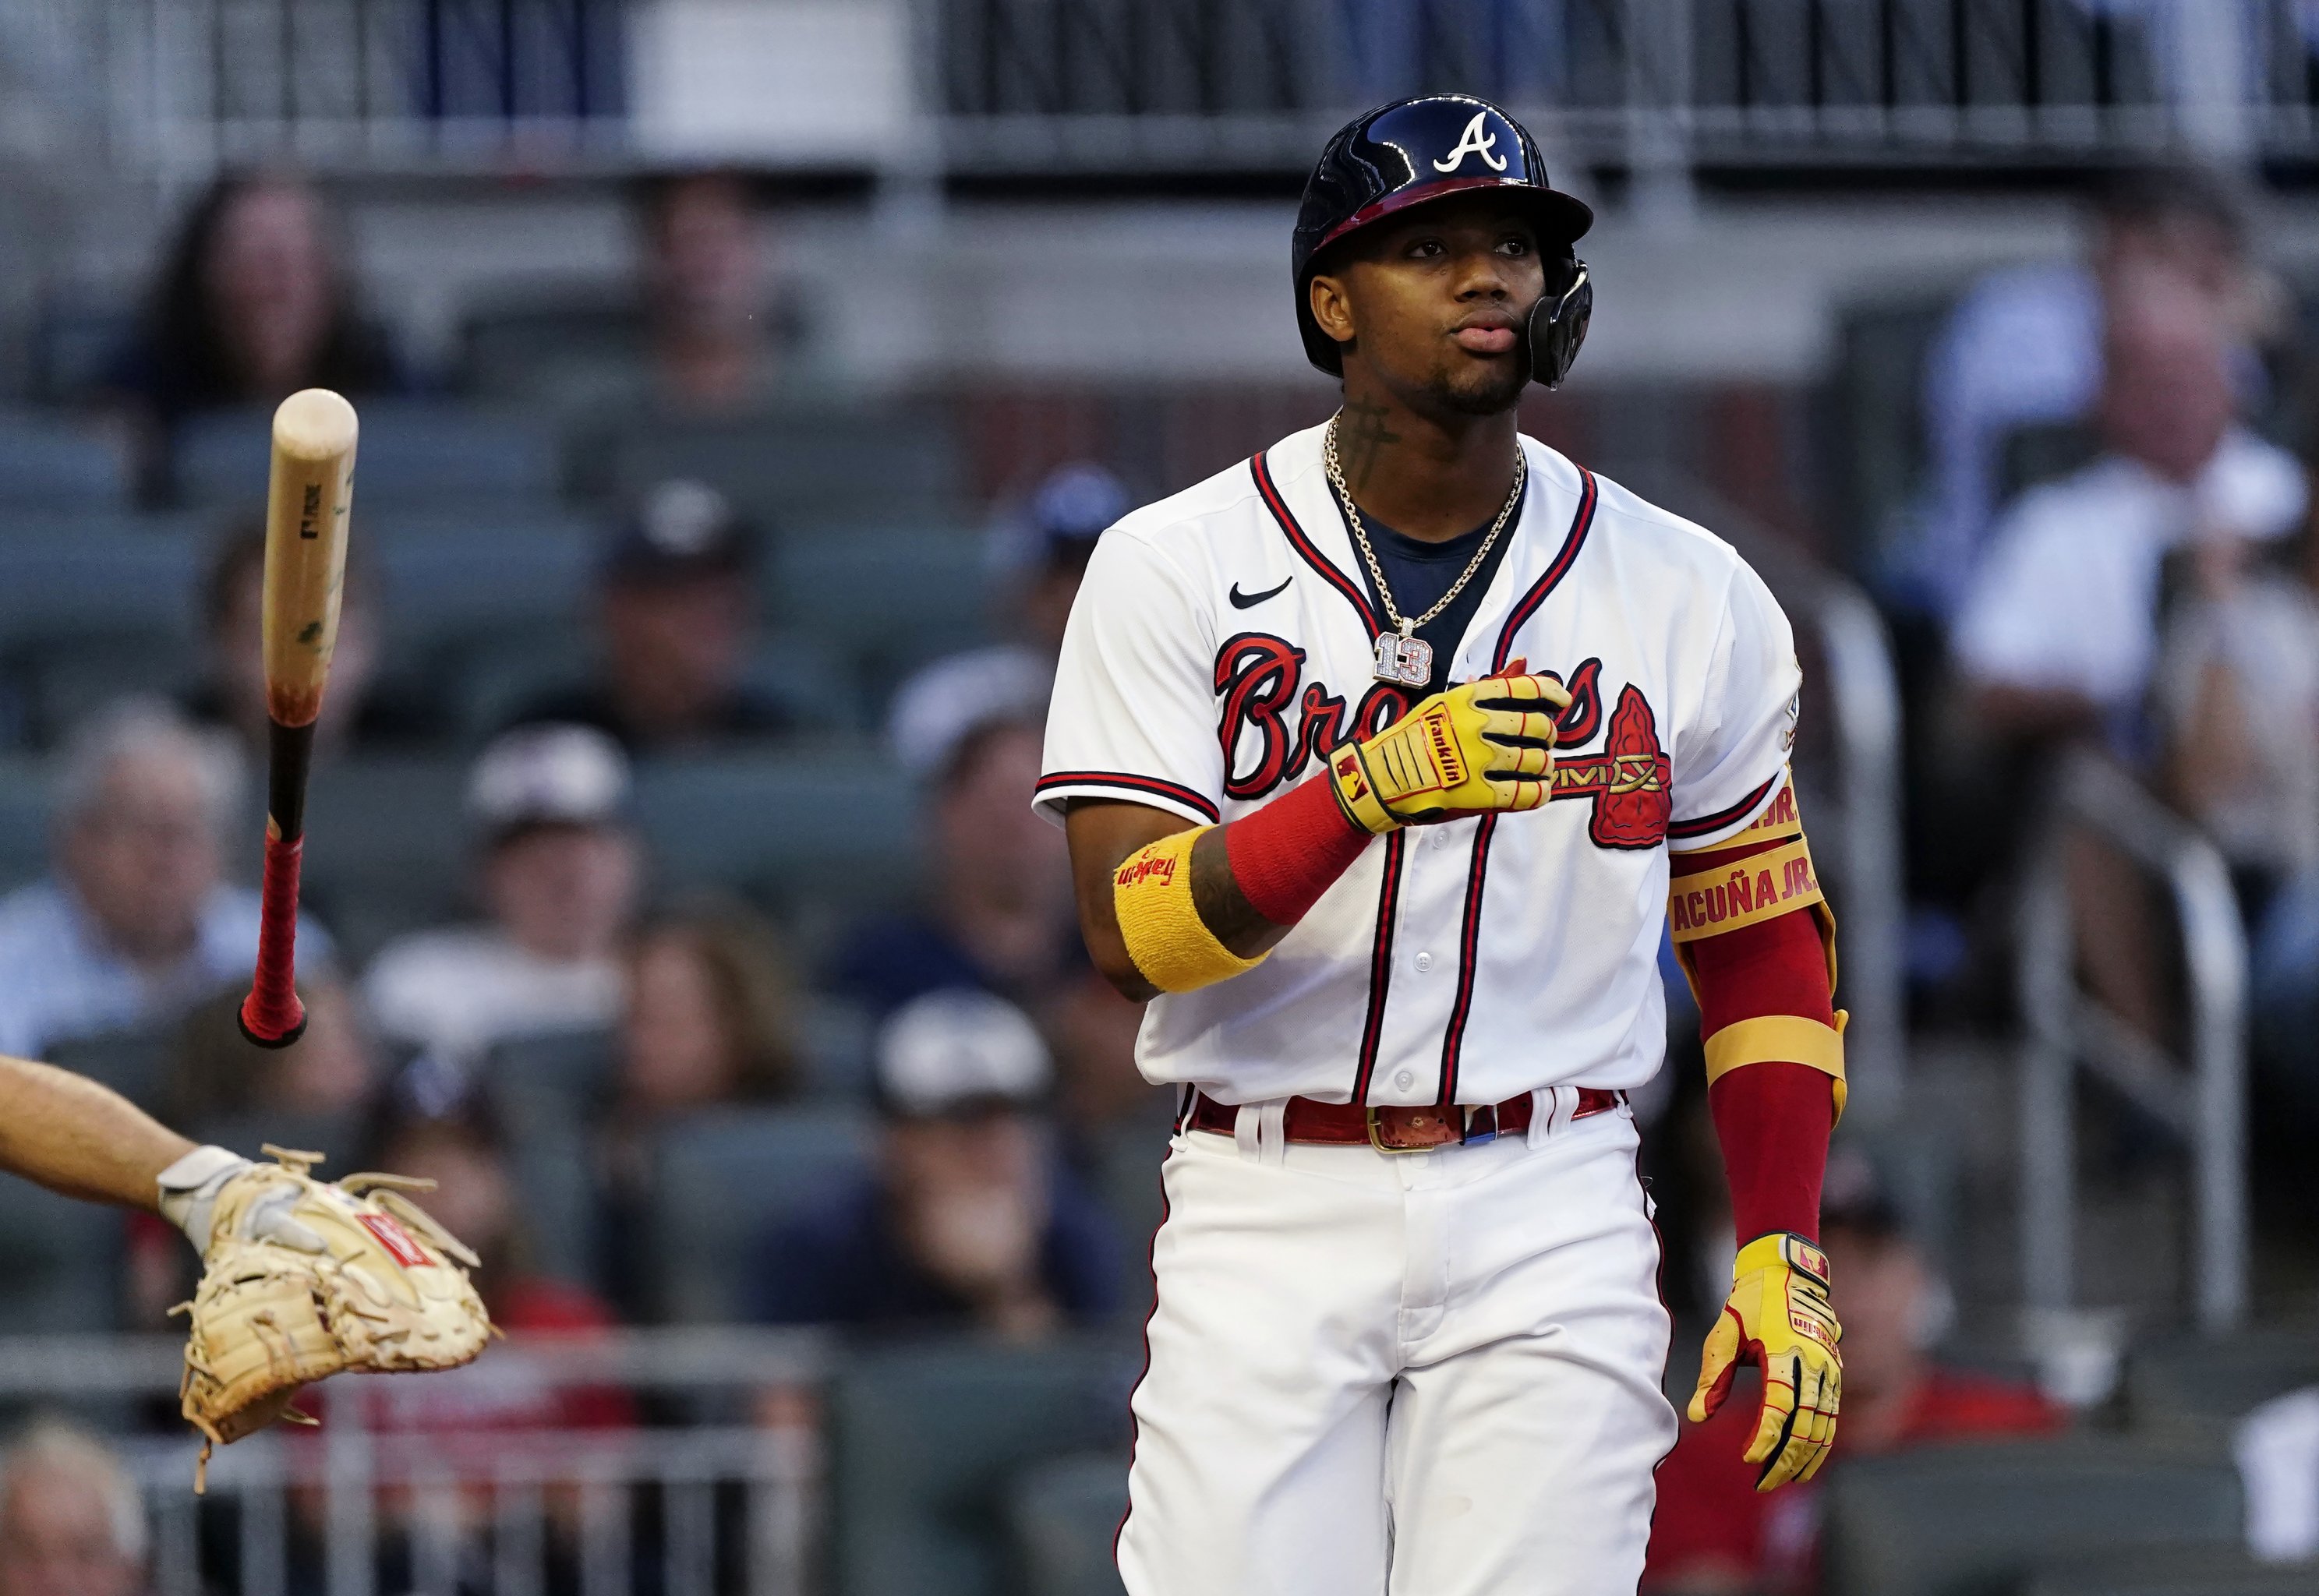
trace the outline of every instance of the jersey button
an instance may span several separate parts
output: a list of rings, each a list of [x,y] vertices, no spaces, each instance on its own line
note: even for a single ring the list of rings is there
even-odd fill
[[[1416,970],[1421,973],[1430,972],[1433,966],[1434,960],[1430,951],[1421,951],[1415,956],[1414,964]]]
[[[1414,1077],[1412,1071],[1404,1069],[1396,1073],[1394,1078],[1396,1087],[1404,1091],[1409,1089],[1413,1086]]]

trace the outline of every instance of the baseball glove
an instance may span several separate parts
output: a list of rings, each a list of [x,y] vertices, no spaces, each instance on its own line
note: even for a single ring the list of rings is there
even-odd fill
[[[430,1188],[433,1182],[378,1174],[356,1174],[332,1184],[309,1175],[322,1155],[267,1147],[276,1163],[251,1165],[225,1183],[217,1195],[202,1279],[193,1300],[177,1307],[191,1317],[181,1390],[181,1412],[204,1437],[194,1488],[203,1490],[210,1451],[283,1419],[312,1423],[290,1405],[301,1386],[345,1370],[398,1372],[448,1369],[474,1360],[494,1330],[463,1265],[476,1266],[476,1256],[402,1193]]]

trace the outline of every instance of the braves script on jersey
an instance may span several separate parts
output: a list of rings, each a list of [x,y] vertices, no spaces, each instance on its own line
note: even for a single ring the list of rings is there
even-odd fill
[[[1143,1073],[1235,1104],[1304,1096],[1338,1102],[1488,1104],[1551,1087],[1634,1087],[1660,1067],[1665,1023],[1656,964],[1668,881],[1668,848],[1705,848],[1743,831],[1782,788],[1800,680],[1788,622],[1761,582],[1725,543],[1525,438],[1529,482],[1507,550],[1444,674],[1447,681],[1472,680],[1520,661],[1570,690],[1546,808],[1401,830],[1374,843],[1261,966],[1228,982],[1151,1001],[1138,1044]],[[1329,748],[1404,714],[1414,695],[1372,679],[1380,620],[1322,466],[1320,428],[1124,519],[1103,537],[1073,611],[1057,677],[1038,802],[1055,816],[1072,797],[1131,799],[1208,824],[1234,818],[1318,771]]]

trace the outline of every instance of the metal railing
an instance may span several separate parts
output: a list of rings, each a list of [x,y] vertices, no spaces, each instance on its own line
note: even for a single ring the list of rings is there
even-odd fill
[[[826,1373],[826,1347],[812,1333],[718,1329],[516,1339],[461,1371],[422,1376],[339,1376],[309,1394],[324,1424],[319,1432],[279,1426],[216,1452],[203,1496],[192,1492],[195,1438],[127,1439],[119,1447],[144,1492],[155,1530],[152,1584],[158,1596],[278,1596],[293,1589],[320,1589],[330,1596],[376,1596],[383,1557],[393,1557],[400,1587],[428,1595],[539,1596],[552,1582],[590,1596],[650,1591],[663,1596],[801,1596],[808,1589],[820,1505],[821,1458],[815,1431],[796,1424],[770,1429],[754,1421],[759,1393],[815,1387]],[[66,1406],[175,1398],[182,1344],[168,1337],[14,1339],[0,1344],[0,1402]],[[573,1393],[610,1394],[630,1420],[582,1428],[528,1422]]]
[[[1852,1017],[1845,1032],[1848,1086],[1847,1112],[1864,1126],[1887,1121],[1899,1112],[1907,1078],[1907,1000],[1905,973],[1906,880],[1902,852],[1902,704],[1890,643],[1881,618],[1866,594],[1845,578],[1830,574],[1816,584],[1806,621],[1817,633],[1826,672],[1824,701],[1832,722],[1836,755],[1832,780],[1836,803],[1831,859],[1844,890],[1838,911],[1842,1000]]]
[[[1412,92],[1462,88],[1513,106],[1564,158],[1676,171],[1710,164],[1998,163],[2181,146],[2233,159],[2319,155],[2319,14],[2298,0],[860,0],[897,13],[916,101],[902,149],[861,151],[866,165],[1005,173],[1062,170],[1302,171],[1321,138],[1350,109]],[[626,134],[633,7],[625,0],[0,0],[0,82],[32,75],[50,83],[52,113],[82,121],[78,147],[123,170],[185,173],[225,161],[289,156],[330,170],[600,167],[642,158]]]
[[[2026,1025],[2018,1112],[2021,1191],[2019,1239],[2025,1301],[2032,1310],[2057,1311],[2074,1307],[2078,1181],[2075,1087],[2080,1070],[2120,1095],[2188,1148],[2191,1164],[2191,1264],[2197,1321],[2209,1332],[2233,1328],[2246,1312],[2249,1270],[2244,1159],[2246,942],[2226,865],[2214,846],[2112,764],[2081,752],[2065,764],[2024,887],[2018,930],[2018,981]],[[2179,1059],[2081,988],[2067,853],[2072,832],[2089,833],[2166,886],[2185,968],[2186,1056]]]

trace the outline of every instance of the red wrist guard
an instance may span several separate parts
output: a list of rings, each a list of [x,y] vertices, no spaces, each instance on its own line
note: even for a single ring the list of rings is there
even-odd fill
[[[1294,926],[1357,859],[1372,836],[1349,819],[1323,772],[1224,826],[1224,838],[1232,875],[1248,904],[1274,925]]]
[[[1725,1158],[1737,1235],[1741,1241],[1782,1230],[1818,1240],[1820,1191],[1835,1109],[1830,1077],[1805,1064],[1771,1061],[1729,1070],[1712,1083],[1708,1100]],[[1690,944],[1704,1039],[1740,1021],[1772,1015],[1792,1015],[1830,1025],[1835,1023],[1827,957],[1818,924],[1809,910],[1800,909]],[[1780,845],[1777,840],[1685,858],[1684,870],[1726,869],[1735,860]]]

